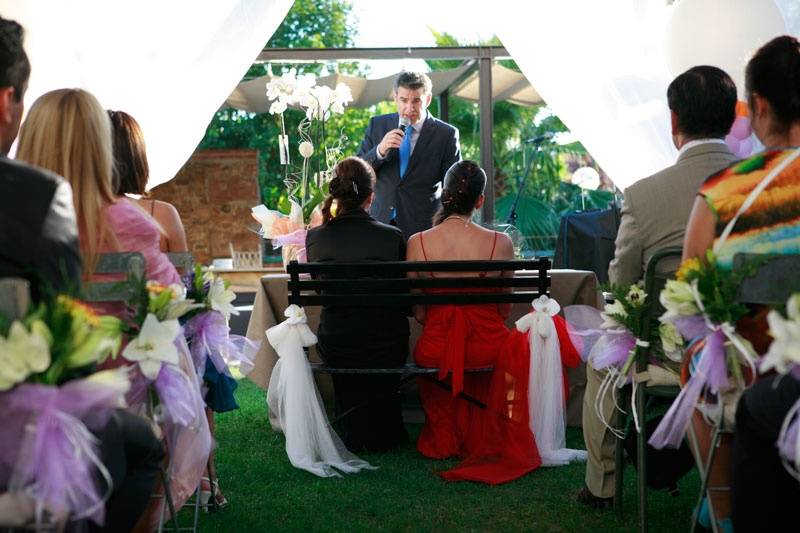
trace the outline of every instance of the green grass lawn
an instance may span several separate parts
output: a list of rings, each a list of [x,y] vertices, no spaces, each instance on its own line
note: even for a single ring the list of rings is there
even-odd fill
[[[416,452],[413,441],[395,453],[361,456],[381,468],[346,477],[323,479],[292,467],[285,454],[283,436],[272,431],[268,424],[264,392],[244,379],[236,393],[242,409],[217,416],[219,446],[217,461],[221,486],[230,503],[224,510],[201,516],[200,525],[202,531],[258,532],[263,531],[374,531],[634,531],[636,527],[636,490],[633,469],[627,470],[624,520],[619,520],[611,510],[592,510],[576,502],[575,495],[583,484],[584,466],[580,464],[556,468],[541,468],[519,480],[500,486],[444,482],[434,473],[454,465],[456,461],[432,461],[424,458]],[[649,500],[651,531],[678,531],[687,530],[692,506],[699,487],[697,474],[693,473],[681,480],[681,496],[673,497],[664,492],[651,492]],[[580,429],[568,430],[568,446],[583,448]],[[186,510],[180,514],[182,525],[189,525],[191,518]],[[409,426],[412,435],[418,434],[419,426]]]

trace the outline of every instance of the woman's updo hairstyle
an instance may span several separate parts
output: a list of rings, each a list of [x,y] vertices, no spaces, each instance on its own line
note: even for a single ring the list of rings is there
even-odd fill
[[[441,199],[441,207],[434,215],[433,224],[438,225],[448,217],[454,215],[470,215],[484,190],[487,178],[485,172],[474,160],[463,160],[453,164],[447,171],[444,178]]]
[[[800,44],[795,37],[785,35],[773,39],[759,49],[750,60],[747,65],[745,73],[745,85],[748,98],[755,92],[769,102],[773,111],[773,118],[779,133],[785,133],[793,122],[800,121]]]
[[[375,180],[375,173],[370,164],[358,157],[348,157],[338,162],[334,168],[332,178],[329,184],[329,194],[322,206],[323,223],[327,223],[332,219],[331,210],[334,200],[336,204],[336,216],[351,210],[360,208],[373,192]]]

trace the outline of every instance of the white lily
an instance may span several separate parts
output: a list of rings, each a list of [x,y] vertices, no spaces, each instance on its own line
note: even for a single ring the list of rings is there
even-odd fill
[[[0,338],[0,353],[4,353],[9,360],[15,360],[34,373],[42,372],[47,369],[51,361],[51,355],[47,338],[36,331],[30,332],[20,321],[14,321],[11,326],[7,339]],[[39,328],[45,325],[41,323]]]
[[[599,326],[603,329],[613,329],[625,326],[611,315],[617,315],[623,317],[627,317],[628,314],[621,301],[616,301],[612,303],[605,305],[604,311],[600,314],[603,319],[603,323]]]
[[[238,315],[239,313],[232,304],[233,300],[237,297],[232,290],[226,288],[223,280],[219,278],[215,278],[211,283],[209,288],[208,299],[212,309],[221,312],[225,317],[226,321],[230,319],[230,315]]]
[[[787,314],[789,318],[785,319],[776,311],[770,311],[767,316],[769,332],[774,338],[768,351],[762,359],[760,365],[761,372],[775,368],[780,374],[785,374],[794,366],[800,364],[800,294],[794,294],[787,303]]]
[[[129,343],[123,351],[123,355],[126,359],[138,362],[143,375],[152,380],[156,379],[163,363],[178,365],[179,357],[174,341],[180,333],[180,325],[177,320],[166,320],[161,323],[153,313],[147,315],[138,336]]]
[[[666,310],[666,314],[662,315],[661,321],[665,321],[678,316],[688,316],[700,313],[695,301],[695,289],[688,282],[673,280],[668,280],[664,288],[659,295],[659,301]]]

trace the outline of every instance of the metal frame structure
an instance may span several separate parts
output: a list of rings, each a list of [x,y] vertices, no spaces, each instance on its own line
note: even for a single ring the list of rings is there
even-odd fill
[[[264,48],[255,61],[257,63],[280,62],[298,63],[309,62],[328,62],[358,60],[436,59],[461,59],[473,65],[456,84],[477,69],[479,74],[479,107],[481,164],[488,177],[483,208],[483,221],[494,221],[494,207],[495,201],[493,151],[492,139],[493,127],[492,77],[491,68],[494,61],[501,58],[507,59],[511,57],[503,46],[473,46],[471,47],[416,47],[394,48]],[[449,112],[448,90],[439,95],[440,119],[447,121]]]

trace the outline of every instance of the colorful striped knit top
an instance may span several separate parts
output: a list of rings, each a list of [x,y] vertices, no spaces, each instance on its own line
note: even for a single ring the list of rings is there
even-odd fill
[[[718,264],[724,268],[731,269],[734,254],[742,253],[800,254],[800,157],[780,172],[747,210],[740,215],[729,236],[717,253]],[[730,220],[734,217],[750,193],[774,168],[795,151],[795,149],[766,151],[739,162],[709,177],[698,191],[706,200],[716,219],[714,247]]]

